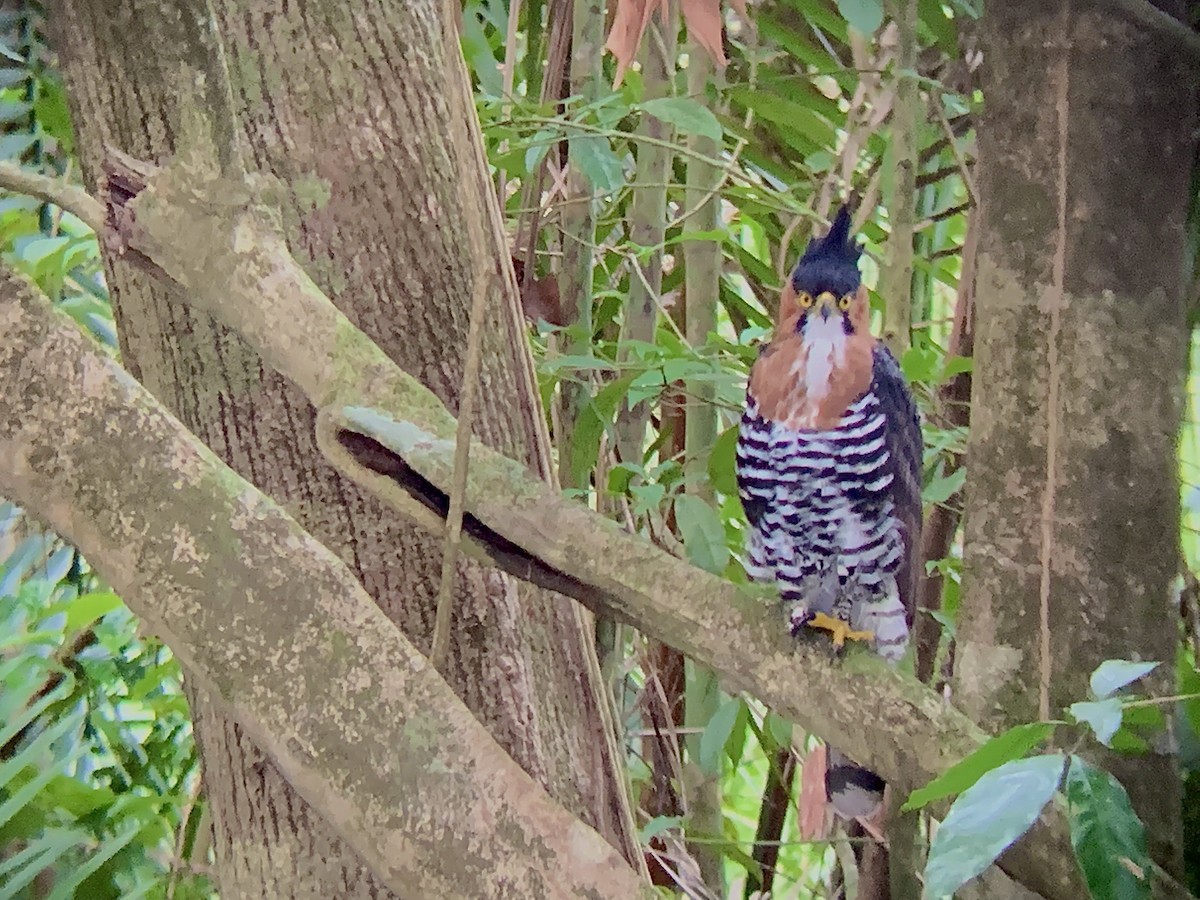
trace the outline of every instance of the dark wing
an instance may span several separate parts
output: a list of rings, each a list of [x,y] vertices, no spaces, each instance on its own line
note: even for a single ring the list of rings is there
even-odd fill
[[[918,409],[897,362],[885,345],[877,343],[874,349],[872,389],[886,418],[885,440],[890,456],[889,464],[893,475],[891,491],[896,514],[903,532],[904,552],[897,574],[897,581],[900,597],[907,611],[910,627],[914,617],[920,571],[920,546],[922,523],[922,494],[923,446]]]

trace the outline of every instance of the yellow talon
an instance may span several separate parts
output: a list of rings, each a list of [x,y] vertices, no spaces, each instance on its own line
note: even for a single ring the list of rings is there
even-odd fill
[[[841,648],[846,640],[869,641],[873,640],[874,636],[873,632],[852,630],[848,624],[821,612],[817,612],[807,623],[807,627],[826,630],[832,633],[834,647]]]

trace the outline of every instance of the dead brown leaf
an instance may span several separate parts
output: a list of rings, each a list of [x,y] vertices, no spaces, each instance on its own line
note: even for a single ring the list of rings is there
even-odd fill
[[[616,7],[605,48],[612,52],[617,62],[617,69],[614,88],[620,85],[627,70],[633,63],[652,15],[658,9],[660,20],[666,22],[668,13],[668,0],[616,0]],[[682,13],[691,39],[704,48],[718,66],[724,67],[727,63],[723,45],[723,23],[720,0],[681,0]],[[746,0],[729,0],[730,4],[745,21],[749,22]]]
[[[690,39],[705,49],[718,67],[723,67],[728,63],[723,48],[723,19],[721,13],[720,0],[682,0],[681,6],[684,19]]]
[[[513,257],[512,261],[520,294],[521,305],[525,315],[532,323],[542,319],[553,325],[564,327],[570,324],[562,309],[561,297],[556,278],[551,274],[541,278],[533,278],[527,286],[524,282],[524,261]]]
[[[667,21],[668,11],[668,0],[617,0],[615,12],[605,48],[612,52],[617,62],[617,70],[614,82],[614,89],[621,84],[624,74],[632,64],[636,56],[651,16],[655,10],[659,9],[660,21]]]

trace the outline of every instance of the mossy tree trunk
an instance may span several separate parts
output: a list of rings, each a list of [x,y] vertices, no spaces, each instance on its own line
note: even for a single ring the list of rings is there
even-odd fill
[[[181,151],[181,113],[207,115],[228,163],[239,155],[247,169],[279,178],[281,212],[291,251],[343,311],[401,365],[457,410],[473,282],[500,272],[488,317],[474,432],[481,440],[547,476],[549,455],[511,275],[497,267],[505,251],[477,137],[454,100],[466,77],[458,54],[446,55],[440,0],[382,2],[367,9],[338,2],[94,0],[53,5],[49,21],[71,96],[87,183],[94,190],[106,145],[155,162]],[[421,648],[429,647],[440,566],[441,538],[412,526],[329,469],[316,449],[313,408],[296,387],[266,367],[239,337],[172,300],[169,289],[111,258],[107,268],[125,365],[236,470],[280,502],[352,567],[381,608]],[[576,606],[468,562],[459,567],[448,681],[507,751],[561,803],[635,859],[635,837],[601,696],[594,651]],[[217,881],[225,896],[386,897],[366,868],[301,801],[238,727],[193,690],[191,696],[216,832]],[[491,259],[473,260],[468,250],[468,217],[484,222]],[[181,110],[180,95],[203,72],[205,110]]]
[[[956,702],[990,729],[1060,715],[1063,706],[1087,698],[1089,673],[1106,658],[1156,660],[1164,663],[1143,690],[1169,694],[1179,629],[1169,597],[1178,562],[1179,499],[1175,453],[1188,339],[1183,306],[1184,222],[1192,163],[1196,80],[1180,49],[1096,5],[1035,0],[988,4],[983,20],[985,112],[979,131],[982,219],[978,262],[977,325],[965,545],[967,582],[957,633]],[[1155,859],[1176,872],[1180,857],[1180,790],[1172,744],[1165,734],[1144,757],[1101,760],[1124,784],[1147,827]]]

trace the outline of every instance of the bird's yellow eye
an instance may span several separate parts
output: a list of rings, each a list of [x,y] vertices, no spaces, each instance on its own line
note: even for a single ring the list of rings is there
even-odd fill
[[[852,299],[850,295],[843,295],[838,301],[838,308],[842,311],[846,311],[850,308]]]
[[[802,292],[797,295],[797,300],[801,308],[810,308],[813,304],[813,299],[811,295],[806,292]]]

